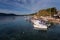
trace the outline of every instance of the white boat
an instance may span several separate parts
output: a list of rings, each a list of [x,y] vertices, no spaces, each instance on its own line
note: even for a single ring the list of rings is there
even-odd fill
[[[47,30],[48,28],[49,25],[50,27],[50,24],[48,25],[44,22],[40,20],[31,20],[33,24],[34,28],[34,29],[41,30]]]

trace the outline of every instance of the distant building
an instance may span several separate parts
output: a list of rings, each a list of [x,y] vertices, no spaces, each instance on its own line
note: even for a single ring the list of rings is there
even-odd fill
[[[58,11],[57,15],[60,17],[60,11]]]
[[[35,15],[32,17],[35,19],[37,19],[37,16]]]
[[[60,18],[60,11],[58,11],[57,14],[54,14],[55,19],[56,18]]]

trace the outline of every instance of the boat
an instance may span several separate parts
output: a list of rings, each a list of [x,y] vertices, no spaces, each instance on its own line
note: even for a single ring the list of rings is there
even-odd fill
[[[49,24],[46,22],[42,20],[38,20],[34,19],[30,21],[33,23],[34,29],[41,30],[47,30],[50,25],[51,24]]]

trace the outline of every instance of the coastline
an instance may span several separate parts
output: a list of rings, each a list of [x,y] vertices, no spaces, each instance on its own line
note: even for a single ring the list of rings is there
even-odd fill
[[[33,16],[32,20],[33,19],[38,19],[39,21],[39,19],[50,22],[50,23],[59,24],[60,24],[60,18],[57,18],[49,16],[41,16],[38,18],[37,16]]]
[[[60,24],[60,19],[58,18],[56,18],[48,16],[42,17],[44,16],[40,17],[42,20],[47,21],[48,19],[48,22],[56,23]]]

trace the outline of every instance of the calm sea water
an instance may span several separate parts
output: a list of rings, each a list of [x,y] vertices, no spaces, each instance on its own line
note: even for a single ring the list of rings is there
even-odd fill
[[[33,26],[31,22],[25,20],[23,16],[8,16],[6,17],[5,15],[4,17],[0,17],[0,40],[60,40],[60,25],[58,24],[56,24],[50,27],[47,31],[35,30],[34,31]]]

